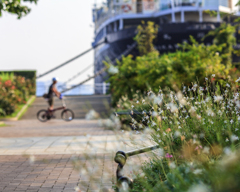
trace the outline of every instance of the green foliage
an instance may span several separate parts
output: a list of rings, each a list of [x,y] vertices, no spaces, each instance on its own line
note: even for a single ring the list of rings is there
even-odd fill
[[[7,12],[12,14],[16,14],[18,16],[18,20],[19,19],[24,16],[28,14],[31,10],[30,8],[24,5],[22,5],[22,1],[20,0],[0,0],[0,17],[2,16],[2,12]],[[23,2],[28,2],[32,3],[34,2],[36,4],[38,0],[23,0]]]
[[[144,21],[142,21],[142,25],[139,25],[137,28],[138,33],[137,34],[135,38],[134,38],[138,45],[138,48],[140,55],[144,55],[149,53],[155,51],[155,49],[153,43],[154,39],[157,37],[158,27],[152,22],[148,21],[146,25]]]
[[[14,79],[14,75],[13,72],[7,73],[1,72],[0,76],[1,80],[5,82],[5,81],[9,80],[13,80]]]
[[[197,79],[200,84],[204,83],[204,78],[209,75],[214,73],[219,78],[225,78],[228,73],[228,68],[222,64],[222,59],[218,52],[222,50],[222,47],[215,45],[207,46],[198,43],[191,37],[191,44],[186,43],[182,45],[182,49],[174,53],[165,54],[161,56],[156,52],[151,52],[146,55],[140,56],[133,60],[132,56],[123,57],[122,61],[117,63],[118,73],[114,75],[111,75],[109,79],[113,105],[115,106],[120,99],[124,96],[132,100],[134,93],[143,94],[145,90],[150,89],[155,92],[158,92],[159,88],[167,86],[171,89],[181,89],[183,83],[188,86]]]
[[[11,71],[13,72],[15,76],[21,76],[27,78],[25,79],[35,80],[36,78],[36,71],[31,71],[25,70],[27,71]]]
[[[212,31],[209,32],[207,36],[205,36],[205,38],[209,36],[214,36],[214,40],[213,43],[218,46],[221,46],[222,48],[221,52],[221,56],[223,59],[223,63],[226,65],[231,65],[232,61],[232,57],[233,51],[234,51],[233,46],[236,45],[236,39],[234,35],[236,31],[236,27],[231,25],[231,24],[222,23],[221,26]]]

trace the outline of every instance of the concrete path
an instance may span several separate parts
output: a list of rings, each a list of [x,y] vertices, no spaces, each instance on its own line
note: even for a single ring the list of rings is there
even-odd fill
[[[110,189],[115,181],[115,177],[116,165],[113,160],[115,153],[119,150],[128,151],[144,145],[150,145],[146,138],[140,135],[123,132],[114,132],[98,126],[98,121],[77,120],[70,122],[66,122],[59,120],[55,120],[45,123],[41,123],[36,120],[24,120],[16,122],[8,122],[9,126],[0,128],[0,191],[78,191],[77,185],[83,191],[98,191],[101,189]],[[135,160],[139,166],[141,159],[137,158],[128,160],[128,170],[127,175],[132,174],[132,168],[136,165]],[[132,143],[133,140],[139,144],[137,146]],[[145,158],[148,158],[145,153]]]

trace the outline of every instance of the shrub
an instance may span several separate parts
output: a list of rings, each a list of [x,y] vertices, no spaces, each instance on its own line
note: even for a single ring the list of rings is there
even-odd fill
[[[19,76],[13,76],[13,73],[2,73],[0,76],[0,116],[2,116],[11,115],[16,109],[19,104],[25,104],[28,99],[30,95],[35,94],[35,86],[32,80]]]
[[[221,63],[222,59],[218,53],[220,47],[215,45],[207,46],[197,43],[192,37],[191,40],[192,44],[184,44],[182,47],[184,51],[178,51],[175,53],[171,53],[160,56],[157,52],[152,52],[146,55],[137,57],[135,60],[130,55],[122,58],[122,61],[117,63],[118,73],[111,76],[109,79],[113,105],[116,106],[116,104],[125,94],[127,98],[132,99],[137,90],[139,94],[143,94],[145,90],[151,88],[154,92],[158,91],[159,87],[168,87],[172,90],[177,89],[181,89],[182,84],[190,85],[197,79],[200,85],[203,85],[205,76],[215,73],[217,78],[225,79],[227,76],[230,68]]]

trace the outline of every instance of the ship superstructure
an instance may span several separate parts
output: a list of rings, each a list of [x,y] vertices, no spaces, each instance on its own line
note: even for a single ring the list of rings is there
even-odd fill
[[[153,21],[160,26],[157,39],[155,46],[161,53],[174,51],[178,48],[177,44],[189,40],[189,36],[192,35],[196,40],[200,41],[209,31],[214,29],[219,26],[222,21],[220,14],[223,13],[231,14],[233,16],[225,18],[230,23],[239,13],[239,7],[235,6],[238,0],[109,0],[100,6],[95,5],[93,12],[93,20],[95,24],[95,40],[92,46],[103,43],[95,48],[95,73],[101,70],[105,66],[101,61],[108,59],[113,61],[116,58],[134,42],[133,38],[136,34],[136,27],[143,21]],[[102,83],[107,79],[106,74],[103,74],[95,78],[95,83]],[[216,11],[216,16],[209,15],[209,11]],[[208,44],[212,44],[212,39],[208,38],[205,43]],[[137,55],[138,53],[135,48],[130,54]]]

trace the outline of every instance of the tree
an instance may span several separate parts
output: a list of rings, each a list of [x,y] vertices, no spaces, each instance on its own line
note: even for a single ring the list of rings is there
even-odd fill
[[[213,43],[217,45],[222,47],[221,54],[222,59],[223,57],[223,63],[226,65],[231,65],[232,63],[232,55],[234,51],[234,50],[233,46],[236,45],[236,39],[234,35],[236,31],[236,26],[233,26],[229,24],[223,23],[222,23],[220,27],[216,28],[216,29],[209,32],[205,38],[209,36],[213,36],[214,38],[214,39]]]
[[[18,16],[18,20],[19,19],[24,16],[28,14],[31,10],[30,8],[24,5],[22,5],[22,0],[0,0],[0,17],[1,17],[3,12],[7,12],[12,14],[16,14]],[[38,0],[23,0],[23,2],[27,2],[34,3],[36,4]]]
[[[137,28],[138,33],[137,34],[135,38],[136,43],[137,41],[138,47],[138,48],[140,55],[144,55],[151,52],[156,51],[153,44],[153,40],[157,37],[158,27],[153,23],[155,22],[148,21],[146,25],[144,21],[142,21],[142,25],[139,25]]]

